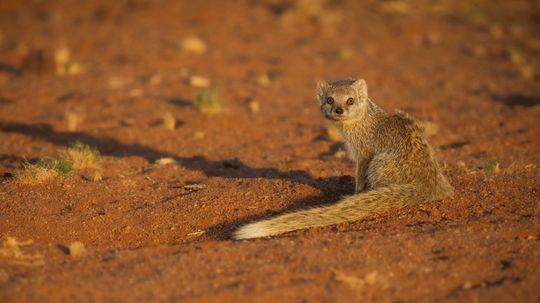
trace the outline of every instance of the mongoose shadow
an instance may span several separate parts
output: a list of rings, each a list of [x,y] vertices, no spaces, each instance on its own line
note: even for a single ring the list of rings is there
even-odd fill
[[[311,207],[321,206],[334,203],[341,199],[341,195],[353,193],[354,187],[354,177],[346,175],[344,176],[337,176],[313,179],[311,185],[321,191],[321,195],[313,195],[295,201],[291,201],[286,207],[277,211],[267,211],[263,214],[259,214],[243,217],[233,221],[220,223],[210,227],[206,231],[206,235],[210,238],[216,240],[231,240],[234,230],[240,226],[247,223],[273,217],[282,214]]]
[[[177,107],[181,108],[188,107],[193,107],[193,102],[190,101],[186,99],[178,98],[168,98],[167,97],[166,102],[176,106]]]
[[[104,155],[119,157],[138,156],[145,158],[151,163],[160,158],[168,157],[173,158],[182,166],[191,170],[201,171],[210,177],[241,178],[286,179],[314,186],[319,182],[308,173],[301,170],[285,171],[281,171],[274,168],[253,168],[245,164],[240,159],[232,159],[217,161],[209,160],[202,156],[181,157],[146,146],[139,144],[125,144],[111,138],[104,138],[81,132],[55,132],[49,124],[6,123],[0,122],[0,131],[22,134],[46,140],[57,145],[68,145],[76,141],[80,141],[95,147]]]
[[[232,159],[221,161],[206,160],[203,156],[180,157],[149,147],[138,144],[125,144],[111,138],[102,138],[82,132],[55,132],[49,124],[0,123],[0,131],[22,134],[43,139],[58,145],[68,145],[78,140],[95,147],[104,155],[120,157],[135,156],[145,157],[151,164],[157,159],[165,157],[172,157],[181,165],[189,169],[201,171],[210,177],[245,178],[285,179],[300,183],[307,184],[321,191],[321,195],[311,196],[292,202],[289,206],[278,212],[270,212],[246,217],[230,222],[221,223],[211,227],[207,232],[208,236],[217,240],[223,240],[230,239],[232,231],[239,226],[245,223],[280,213],[301,209],[307,207],[336,202],[343,193],[353,193],[354,181],[351,176],[340,176],[325,178],[314,178],[309,173],[300,170],[286,171],[281,171],[274,168],[253,168],[246,165],[239,159]]]
[[[492,98],[495,101],[503,104],[509,107],[513,107],[520,106],[528,108],[528,107],[532,107],[536,106],[540,104],[540,98],[536,97],[520,95],[521,94],[510,94],[508,95],[493,95]]]

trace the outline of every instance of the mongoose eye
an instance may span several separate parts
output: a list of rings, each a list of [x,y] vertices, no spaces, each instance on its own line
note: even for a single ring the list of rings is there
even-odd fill
[[[349,105],[353,105],[354,104],[354,100],[351,96],[351,98],[348,98],[346,102],[348,106]]]
[[[334,99],[332,97],[328,97],[326,100],[326,103],[329,104],[333,104],[334,103]]]

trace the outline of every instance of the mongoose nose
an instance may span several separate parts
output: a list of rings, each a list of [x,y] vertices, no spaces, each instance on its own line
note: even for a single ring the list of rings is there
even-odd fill
[[[335,111],[336,114],[343,114],[343,109],[341,108],[336,108]]]

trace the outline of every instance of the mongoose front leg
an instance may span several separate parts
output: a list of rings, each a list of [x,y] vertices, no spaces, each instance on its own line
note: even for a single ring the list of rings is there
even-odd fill
[[[366,183],[366,172],[368,165],[368,159],[359,159],[356,164],[356,168],[355,189],[355,193],[359,193],[364,190]]]

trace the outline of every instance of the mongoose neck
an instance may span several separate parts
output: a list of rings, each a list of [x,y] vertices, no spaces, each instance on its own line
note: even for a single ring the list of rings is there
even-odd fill
[[[387,117],[388,115],[386,112],[370,99],[368,99],[368,111],[367,116],[368,116],[374,121],[379,122]]]
[[[352,119],[336,123],[336,126],[340,131],[347,147],[351,153],[354,160],[361,156],[364,157],[372,152],[373,147],[372,146],[373,141],[372,139],[374,131],[379,124],[387,118],[388,114],[369,99],[364,113],[356,119]]]

